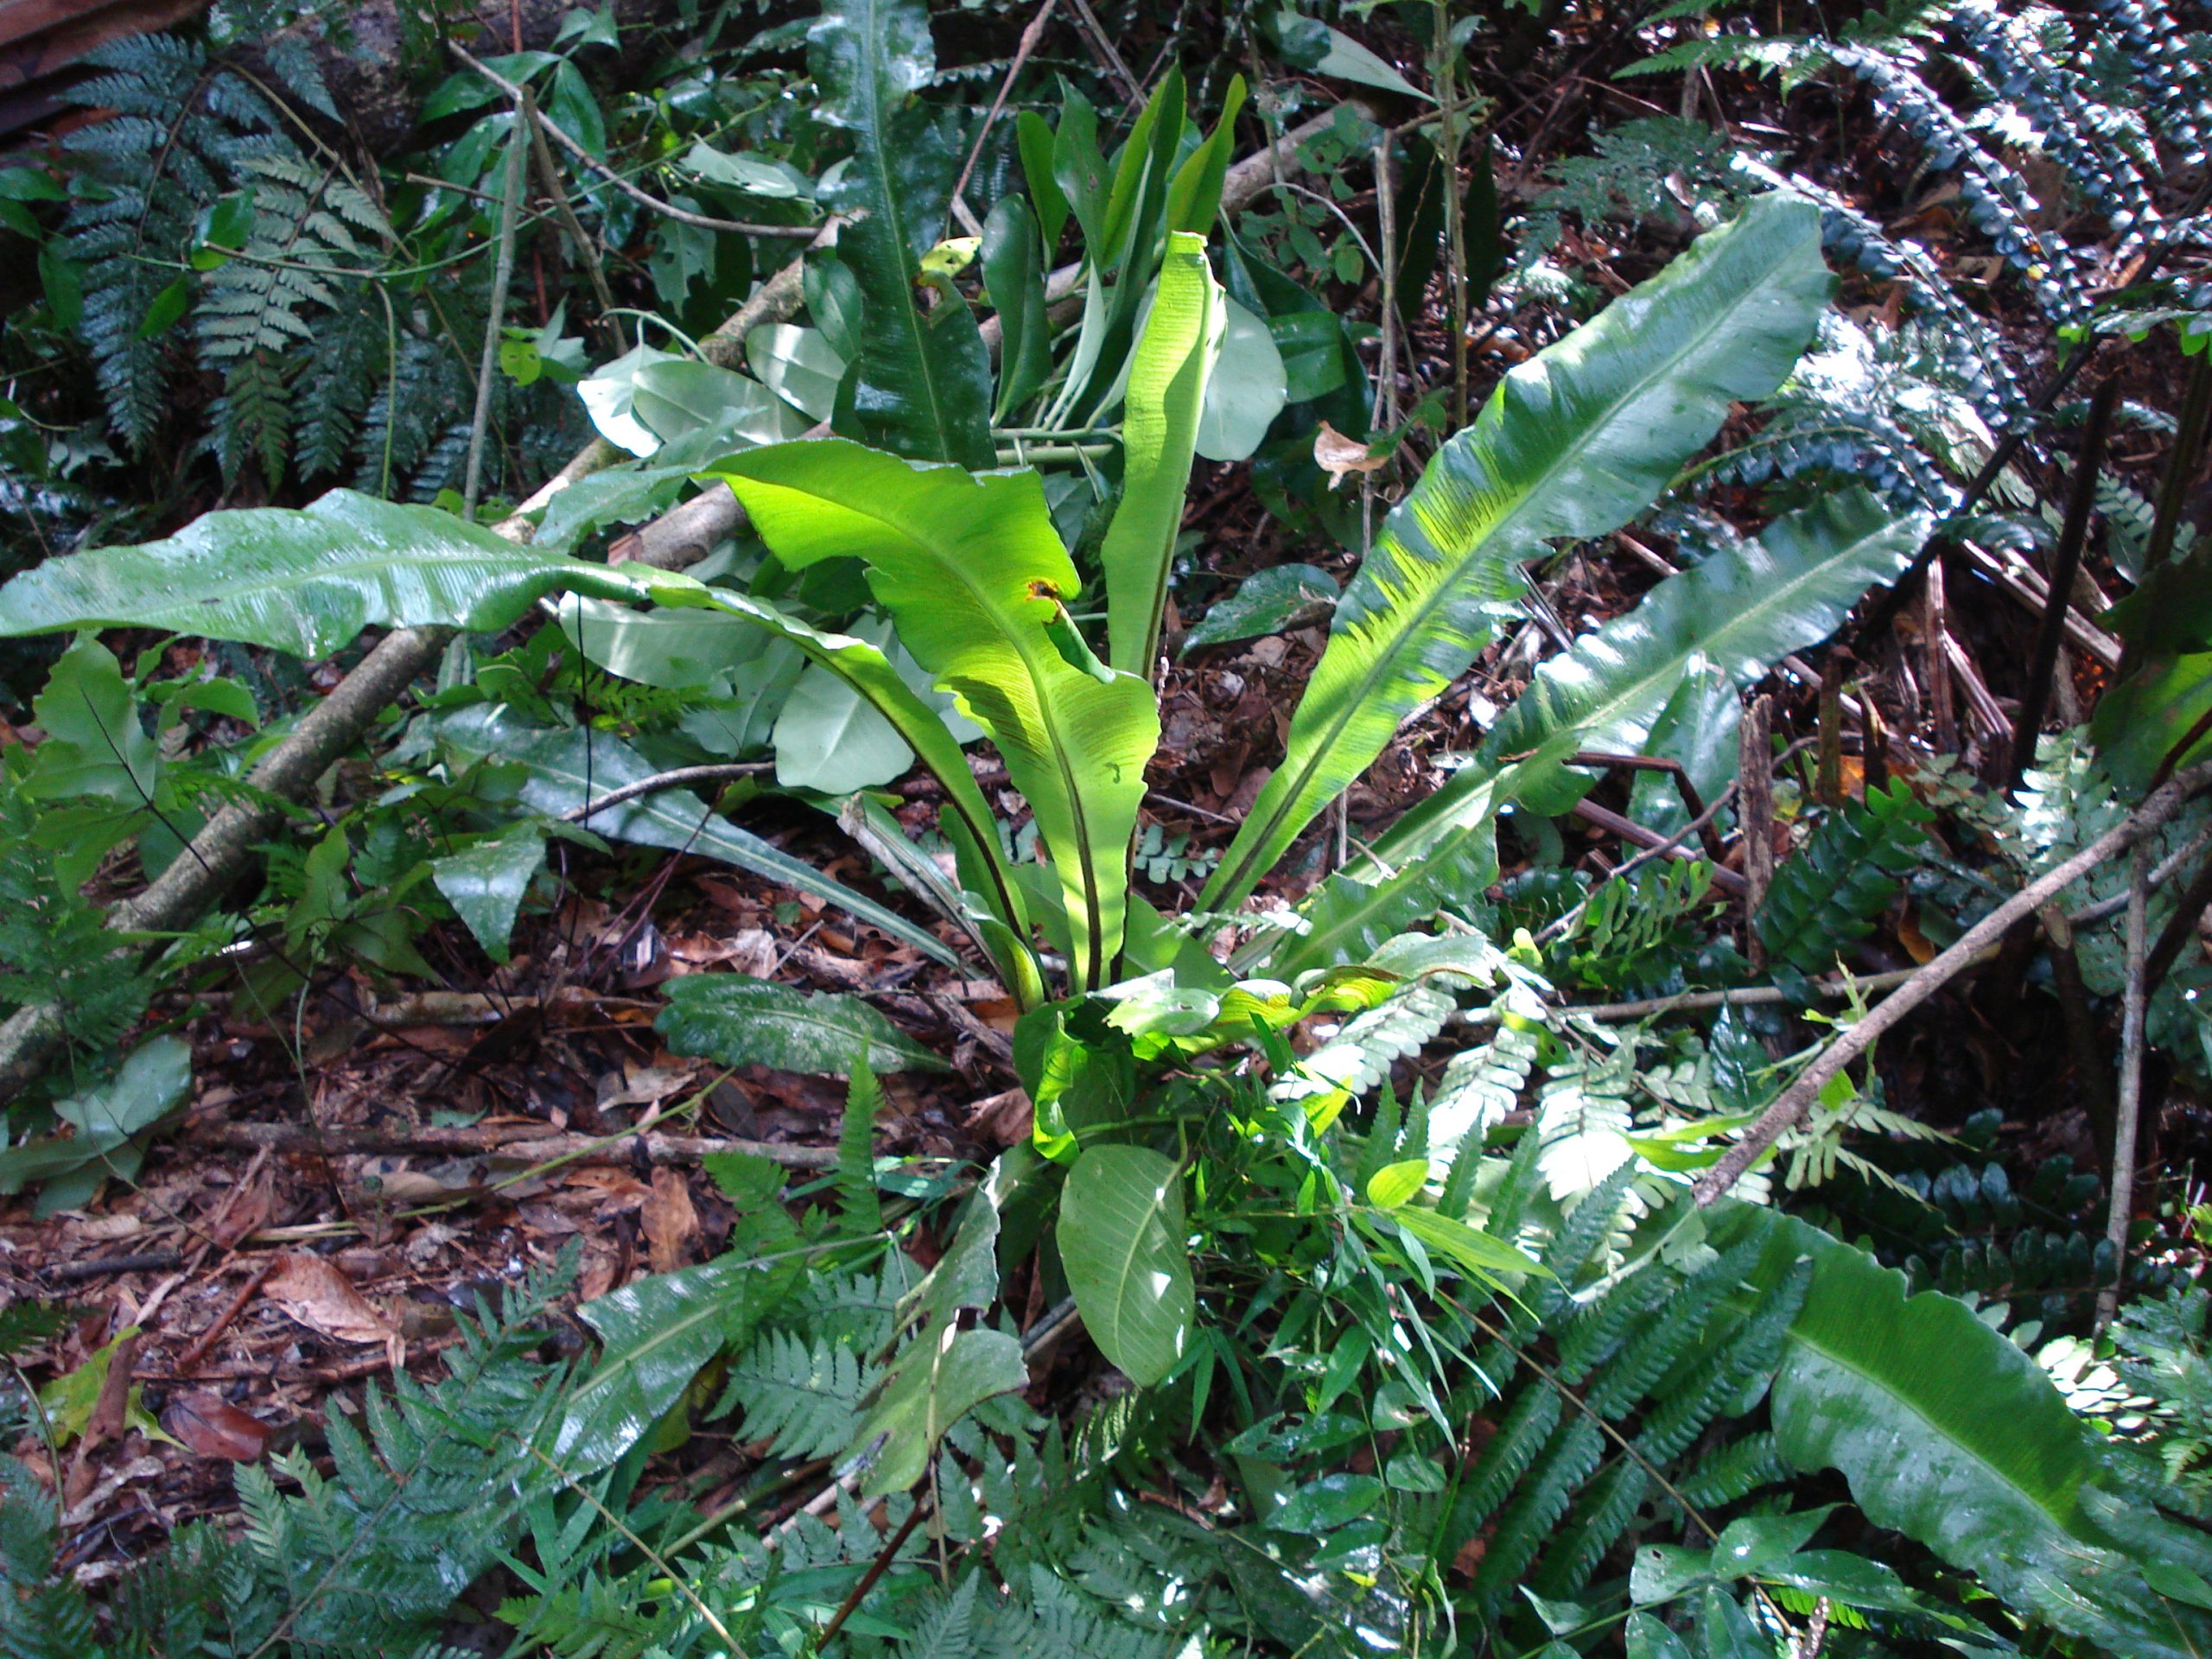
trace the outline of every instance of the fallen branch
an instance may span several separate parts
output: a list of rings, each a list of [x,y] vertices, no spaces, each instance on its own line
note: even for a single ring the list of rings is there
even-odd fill
[[[1802,1124],[1826,1084],[1872,1046],[1876,1040],[1970,965],[2018,922],[2035,912],[2077,880],[2134,845],[2170,821],[2185,801],[2212,781],[2212,760],[2185,770],[2154,792],[2116,826],[1997,907],[1827,1046],[1693,1188],[1700,1208],[1718,1200],[1787,1133]]]
[[[254,793],[224,808],[146,890],[110,909],[106,926],[124,935],[174,932],[189,927],[230,887],[246,867],[255,848],[272,836],[283,823],[286,804],[305,798],[328,767],[354,747],[378,715],[437,663],[456,631],[428,626],[391,632],[258,763],[247,780]],[[36,1003],[19,1010],[0,1027],[0,1105],[34,1083],[67,1033],[57,1006]],[[753,294],[723,325],[701,342],[702,355],[722,366],[741,359],[745,337],[756,325],[788,319],[802,303],[803,259],[795,259]],[[628,458],[625,452],[597,437],[493,530],[512,542],[529,540],[537,512],[571,483]],[[834,245],[839,221],[832,221],[814,238],[817,245]]]
[[[111,908],[106,925],[121,934],[165,933],[188,928],[239,877],[255,849],[280,828],[285,804],[304,798],[327,768],[355,745],[377,716],[437,662],[455,632],[435,626],[391,632],[261,761],[249,779],[256,796],[226,807],[143,893]],[[667,569],[688,563],[738,526],[743,517],[726,486],[717,486],[614,544],[609,560],[635,558]],[[0,1026],[0,1105],[33,1084],[67,1033],[59,1007],[44,1003],[23,1007]],[[704,359],[724,367],[742,360],[746,337],[758,325],[787,320],[803,303],[804,257],[791,261],[699,345]],[[1334,107],[1295,128],[1227,170],[1219,209],[1224,216],[1247,207],[1269,182],[1277,167],[1294,166],[1297,148],[1333,124]],[[528,540],[535,513],[575,481],[629,458],[603,438],[596,438],[495,529],[511,541]],[[1047,283],[1048,301],[1065,300],[1077,289],[1080,266],[1054,271]],[[834,218],[810,234],[813,248],[834,245],[842,220]],[[680,531],[657,536],[659,524],[683,514]],[[988,344],[1000,337],[995,316],[982,326]]]
[[[187,1124],[181,1137],[197,1145],[234,1150],[268,1149],[276,1153],[342,1155],[414,1153],[489,1156],[534,1165],[594,1155],[613,1162],[642,1151],[648,1161],[658,1165],[686,1164],[713,1154],[744,1154],[794,1169],[835,1168],[838,1155],[836,1147],[798,1146],[742,1139],[672,1135],[655,1131],[606,1136],[570,1134],[533,1135],[522,1129],[513,1140],[502,1140],[483,1129],[423,1128],[396,1130],[258,1123]]]

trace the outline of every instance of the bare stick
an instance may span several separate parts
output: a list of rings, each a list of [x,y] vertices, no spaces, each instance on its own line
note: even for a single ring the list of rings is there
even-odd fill
[[[1735,785],[1731,785],[1696,817],[1662,839],[1658,840],[1621,864],[1606,880],[1625,880],[1640,868],[1660,858],[1681,856],[1681,844],[1703,833],[1733,797]],[[1596,897],[1599,888],[1595,887],[1579,903],[1545,926],[1535,937],[1540,946],[1562,936],[1577,924]]]
[[[963,202],[965,189],[990,134],[1002,112],[1014,84],[1040,41],[1058,0],[1046,0],[1020,37],[1014,54],[954,188],[951,199],[956,202]]]
[[[773,762],[709,764],[677,768],[632,782],[560,815],[563,822],[582,823],[610,808],[648,794],[706,783],[726,782],[772,770]]]
[[[774,238],[810,240],[817,234],[817,226],[775,225],[724,219],[685,210],[651,194],[590,154],[589,150],[538,112],[537,120],[541,128],[583,164],[620,191],[657,213],[677,221],[710,230]],[[460,60],[520,104],[523,88],[497,73],[459,45],[448,40],[447,48]]]
[[[2212,760],[2190,768],[2158,790],[2118,825],[2005,901],[1963,934],[1954,944],[1919,969],[1906,983],[1830,1043],[1693,1189],[1699,1206],[1708,1205],[1730,1192],[1743,1174],[1768,1152],[1783,1135],[1802,1124],[1825,1084],[1869,1049],[1876,1040],[1974,962],[1983,950],[2082,876],[2164,826],[2190,797],[2212,782]]]
[[[2114,1315],[2125,1269],[2127,1237],[2133,1205],[2133,1180],[2139,1136],[2145,1039],[2147,850],[2139,842],[2132,850],[2126,941],[2126,976],[2123,1004],[2122,1039],[2107,1235],[2115,1255],[2114,1280],[2097,1293],[2094,1326],[2101,1331]]]
[[[431,1128],[397,1131],[252,1123],[187,1124],[182,1137],[194,1144],[241,1150],[267,1148],[273,1152],[322,1155],[392,1153],[495,1155],[505,1160],[547,1162],[595,1154],[616,1160],[641,1145],[645,1156],[655,1164],[678,1164],[714,1154],[739,1153],[759,1157],[789,1168],[834,1168],[837,1149],[737,1139],[671,1135],[652,1131],[604,1136],[563,1134],[539,1135],[505,1141],[480,1128],[444,1129]]]
[[[582,226],[567,194],[567,187],[544,138],[533,94],[525,86],[523,96],[534,162],[565,234],[575,243],[603,315],[613,311],[616,304],[595,244]],[[618,354],[628,349],[620,318],[607,315],[604,319]]]
[[[1764,949],[1758,923],[1774,873],[1773,828],[1775,820],[1772,791],[1771,698],[1763,695],[1753,698],[1745,709],[1739,730],[1738,816],[1743,836],[1746,956],[1754,967],[1764,966]]]
[[[2093,396],[2065,518],[2052,560],[2049,593],[2012,730],[2004,779],[2004,793],[2018,788],[2032,759],[2048,703],[2075,577],[2080,567],[2112,416],[2120,389],[2117,375],[2107,378]]]
[[[463,516],[473,522],[480,491],[482,455],[488,429],[498,364],[498,352],[512,270],[518,213],[523,188],[527,126],[525,93],[516,101],[516,130],[509,143],[496,251],[464,477]]]

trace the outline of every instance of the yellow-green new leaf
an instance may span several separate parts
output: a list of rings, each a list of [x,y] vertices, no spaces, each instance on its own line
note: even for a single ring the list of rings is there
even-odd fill
[[[1223,317],[1221,292],[1207,264],[1203,236],[1173,232],[1161,269],[1155,299],[1134,353],[1126,393],[1124,491],[1101,550],[1107,593],[1109,660],[1113,668],[1150,679],[1157,652],[1173,551],[1180,524],[1211,359],[1217,347]]]
[[[1832,283],[1820,254],[1820,214],[1808,202],[1766,196],[1590,322],[1512,372],[1475,422],[1438,452],[1412,493],[1387,518],[1369,559],[1336,609],[1330,642],[1294,718],[1286,753],[1199,902],[1203,908],[1230,907],[1245,897],[1307,823],[1382,752],[1406,714],[1465,671],[1524,588],[1520,567],[1560,537],[1586,538],[1613,530],[1660,493],[1681,465],[1713,436],[1732,401],[1764,396],[1782,380],[1810,337]]]
[[[796,569],[836,556],[861,559],[875,596],[891,611],[906,649],[999,747],[1013,782],[1030,803],[1064,895],[1075,946],[1070,974],[1077,989],[1102,982],[1120,946],[1126,913],[1128,847],[1144,789],[1142,771],[1159,740],[1158,714],[1148,684],[1124,673],[1099,677],[1069,660],[1050,634],[1080,588],[1073,564],[1051,524],[1040,482],[1033,473],[972,475],[957,467],[912,463],[837,439],[786,444],[734,455],[716,467],[778,556]]]

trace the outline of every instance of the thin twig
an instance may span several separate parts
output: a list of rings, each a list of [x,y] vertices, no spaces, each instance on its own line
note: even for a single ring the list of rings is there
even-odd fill
[[[2048,703],[2075,577],[2081,563],[2112,416],[2120,391],[2118,376],[2108,377],[2094,393],[2083,435],[2064,521],[2052,559],[2048,597],[2013,726],[2004,778],[2004,793],[2018,788],[2033,756]]]
[[[517,105],[517,130],[508,146],[504,195],[499,218],[498,246],[487,305],[484,343],[480,357],[464,480],[464,517],[473,520],[480,497],[483,450],[489,424],[499,346],[513,264],[517,220],[523,188],[523,169],[527,126],[523,112],[526,106],[518,96]]]
[[[566,185],[544,138],[543,124],[531,91],[523,88],[523,105],[534,159],[542,185],[550,198],[562,228],[576,247],[618,353],[628,350],[620,322],[609,315],[616,306],[595,243],[582,226],[568,195]]]
[[[2147,849],[2139,842],[2131,851],[2121,1050],[2107,1235],[2114,1252],[2114,1278],[2097,1294],[2094,1327],[2101,1332],[2116,1313],[2133,1206],[2133,1180],[2139,1137],[2145,1040]]]
[[[733,762],[701,765],[673,769],[619,787],[593,801],[569,810],[559,815],[563,822],[582,823],[606,810],[643,796],[702,783],[728,781],[773,770],[773,762]]]
[[[2212,782],[2212,761],[2185,770],[2156,791],[2113,828],[2001,905],[1965,932],[1955,944],[1916,971],[1894,994],[1834,1039],[1762,1115],[1740,1140],[1695,1184],[1695,1201],[1702,1207],[1729,1192],[1744,1173],[1807,1116],[1823,1087],[1871,1047],[1877,1039],[1974,963],[2012,927],[2089,872],[2158,830],[2172,818],[2187,799]]]
[[[1646,865],[1663,857],[1675,856],[1684,842],[1705,830],[1734,797],[1735,785],[1732,784],[1700,814],[1663,839],[1651,844],[1618,866],[1606,880],[1624,880]],[[1540,946],[1564,935],[1580,919],[1602,888],[1603,883],[1591,890],[1580,902],[1550,923],[1535,937]]]
[[[1585,800],[1576,802],[1572,810],[1573,814],[1601,830],[1665,856],[1685,859],[1700,856],[1686,852],[1679,844],[1679,837],[1668,838],[1614,811]],[[1741,896],[1747,891],[1745,878],[1734,871],[1715,865],[1711,871],[1713,884],[1733,895]]]
[[[965,189],[994,127],[1002,113],[1014,82],[1041,41],[1045,29],[1058,0],[1046,0],[1019,38],[1014,53],[992,105],[978,132],[951,194],[952,202],[963,203]]]
[[[252,1270],[229,1303],[218,1314],[213,1322],[177,1357],[172,1370],[180,1375],[192,1371],[206,1356],[280,1262],[281,1257],[272,1255]]]
[[[591,170],[651,211],[677,221],[705,229],[759,237],[810,241],[817,233],[818,226],[776,225],[725,219],[693,212],[662,200],[640,188],[601,161],[540,112],[537,124]],[[448,48],[456,57],[519,104],[524,89],[498,73],[454,41],[447,41]]]

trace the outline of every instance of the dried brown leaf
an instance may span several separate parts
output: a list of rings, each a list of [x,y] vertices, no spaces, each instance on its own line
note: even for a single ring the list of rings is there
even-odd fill
[[[211,1393],[195,1392],[176,1395],[163,1412],[161,1420],[163,1428],[198,1457],[242,1463],[255,1462],[264,1454],[272,1431],[270,1426]]]
[[[1329,422],[1323,420],[1313,441],[1313,457],[1317,465],[1328,474],[1331,489],[1338,487],[1348,474],[1373,473],[1385,464],[1388,456],[1370,454],[1370,445],[1350,438],[1335,429]]]
[[[652,1191],[641,1207],[640,1222],[648,1243],[650,1267],[657,1274],[670,1273],[682,1264],[690,1246],[701,1232],[698,1218],[682,1173],[664,1166],[653,1171]]]
[[[320,1334],[342,1342],[391,1344],[397,1340],[397,1329],[334,1266],[324,1259],[300,1252],[284,1254],[276,1269],[263,1281],[262,1292],[295,1320]]]

